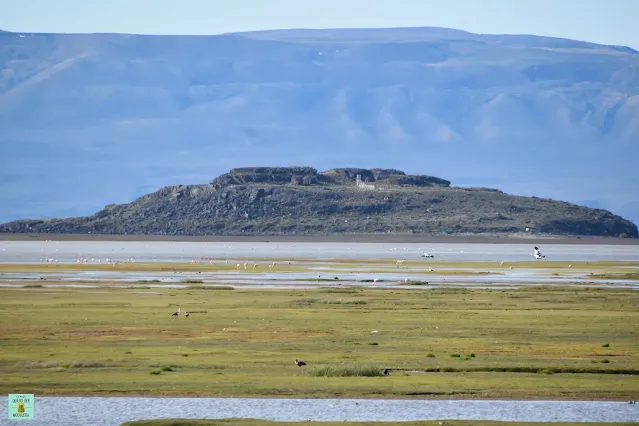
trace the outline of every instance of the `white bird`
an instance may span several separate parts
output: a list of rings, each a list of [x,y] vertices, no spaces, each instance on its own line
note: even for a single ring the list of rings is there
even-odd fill
[[[434,258],[434,255],[432,255],[426,252],[425,252],[420,256],[423,258]]]
[[[180,309],[182,308],[178,307],[178,310],[171,315],[174,316],[179,316],[180,312]]]
[[[536,246],[535,245],[533,255],[536,259],[540,259],[545,258],[545,256],[541,254],[538,247]]]

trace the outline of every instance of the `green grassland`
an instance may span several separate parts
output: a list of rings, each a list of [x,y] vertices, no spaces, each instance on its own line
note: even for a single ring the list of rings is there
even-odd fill
[[[309,290],[200,289],[196,287],[185,289],[141,289],[0,288],[0,388],[3,393],[29,392],[41,395],[165,395],[297,397],[498,398],[565,399],[639,399],[639,295],[638,291],[539,287],[514,290],[321,288]],[[189,318],[170,316],[179,307],[192,313]],[[294,359],[302,359],[309,365],[297,368]],[[390,375],[381,374],[384,368],[392,369]]]
[[[150,420],[134,421],[125,423],[121,426],[225,426],[229,425],[244,426],[295,426],[304,425],[335,426],[347,424],[358,426],[551,426],[608,426],[612,423],[590,423],[554,422],[549,423],[535,422],[512,422],[490,421],[449,420],[443,421],[410,421],[388,422],[317,422],[313,421],[297,422],[281,422],[253,419],[231,419],[207,420],[165,419],[167,420]],[[616,423],[615,426],[629,426],[637,423]]]

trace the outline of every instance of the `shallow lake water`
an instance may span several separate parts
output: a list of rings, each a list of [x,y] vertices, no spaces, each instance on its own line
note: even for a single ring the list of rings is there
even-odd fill
[[[142,287],[186,288],[193,285],[226,286],[241,288],[306,288],[329,287],[361,287],[424,288],[439,286],[483,288],[492,287],[522,287],[534,285],[565,285],[595,287],[639,289],[639,280],[615,279],[592,279],[586,272],[557,275],[541,269],[520,269],[489,272],[485,275],[473,275],[473,271],[469,270],[468,275],[450,275],[407,269],[396,272],[347,272],[335,270],[328,270],[321,273],[305,272],[231,272],[225,271],[203,272],[136,272],[113,271],[41,272],[0,272],[0,286],[21,286],[28,282],[36,282],[44,287],[75,286],[91,288],[107,281],[111,287]],[[428,285],[409,286],[401,285],[408,281],[428,282]]]
[[[294,259],[351,259],[355,260],[374,259],[419,259],[423,252],[431,253],[438,260],[462,261],[466,260],[487,261],[513,261],[532,260],[533,239],[530,244],[478,244],[468,243],[448,244],[438,243],[430,244],[426,241],[422,243],[311,243],[249,242],[222,243],[208,242],[146,242],[128,241],[124,242],[70,241],[0,241],[0,263],[38,263],[42,257],[52,257],[61,262],[75,263],[78,257],[91,258],[114,258],[123,261],[132,257],[139,262],[181,262],[196,259],[222,258],[238,260],[265,258]],[[616,260],[639,261],[639,245],[568,245],[553,244],[540,247],[548,260],[583,261]]]
[[[639,421],[639,405],[626,402],[462,400],[383,400],[361,399],[309,399],[189,398],[55,397],[41,397],[35,396],[35,420],[27,423],[34,426],[118,426],[126,421],[157,418],[258,418],[280,421],[303,421],[308,419],[318,421],[400,421],[423,420],[485,420],[559,422],[607,422],[611,423]],[[15,425],[14,421],[7,420],[6,404],[1,404],[0,425]]]
[[[161,285],[182,288],[184,280],[201,280],[203,284],[228,285],[245,287],[298,288],[345,286],[399,287],[404,281],[426,281],[433,286],[514,287],[543,284],[552,285],[566,284],[596,287],[639,288],[639,281],[618,279],[592,280],[587,272],[556,275],[550,270],[518,268],[499,268],[493,271],[480,271],[484,275],[473,275],[473,268],[466,268],[469,275],[445,275],[446,268],[440,264],[436,269],[442,272],[428,271],[428,260],[420,258],[423,252],[432,253],[437,261],[495,261],[512,262],[533,260],[532,244],[441,244],[415,243],[405,244],[383,243],[321,243],[241,242],[233,243],[171,242],[25,241],[0,241],[0,263],[41,263],[45,259],[53,259],[57,263],[76,264],[78,258],[84,258],[90,263],[113,261],[158,262],[197,262],[239,264],[249,262],[262,263],[259,270],[243,271],[240,265],[239,270],[207,272],[159,272],[90,271],[39,273],[0,273],[0,285],[16,285],[23,281],[37,281],[43,285],[54,285],[60,282],[82,282],[107,281],[125,285],[151,285],[150,281],[159,280]],[[639,245],[557,245],[541,247],[548,260],[581,261],[639,261]],[[424,260],[424,267],[401,267],[392,272],[378,270],[381,265],[358,266],[320,263],[320,260],[388,260],[390,265],[395,266],[394,259]],[[264,259],[278,259],[277,262],[304,263],[315,272],[278,272],[276,267],[268,271]],[[340,280],[327,281],[337,276]]]

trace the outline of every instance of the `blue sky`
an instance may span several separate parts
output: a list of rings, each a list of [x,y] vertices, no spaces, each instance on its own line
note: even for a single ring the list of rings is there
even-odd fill
[[[639,48],[639,0],[0,0],[0,29],[19,32],[110,32],[156,34],[215,34],[227,32],[269,29],[298,28],[436,26],[455,28],[480,33],[534,34],[570,38],[606,44],[619,44]]]

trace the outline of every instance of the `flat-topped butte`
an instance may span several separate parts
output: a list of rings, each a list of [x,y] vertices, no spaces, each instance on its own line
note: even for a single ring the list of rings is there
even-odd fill
[[[639,233],[635,224],[606,210],[590,208],[556,200],[510,195],[496,189],[453,187],[448,180],[426,175],[412,175],[393,169],[336,168],[321,172],[311,167],[248,167],[233,169],[207,184],[168,186],[127,204],[107,206],[92,216],[63,219],[22,220],[0,225],[0,232],[15,233],[177,235],[355,235],[359,234],[432,235],[502,234],[521,233],[580,236],[637,237]]]
[[[434,186],[449,187],[451,182],[440,178],[422,175],[408,175],[402,171],[394,169],[386,169],[376,168],[372,169],[350,168],[335,168],[320,173],[312,167],[247,167],[233,169],[228,173],[224,174],[213,180],[212,184],[219,187],[252,183],[286,184],[297,185],[343,185],[352,186],[359,175],[363,183],[373,182],[385,185],[429,187]]]

